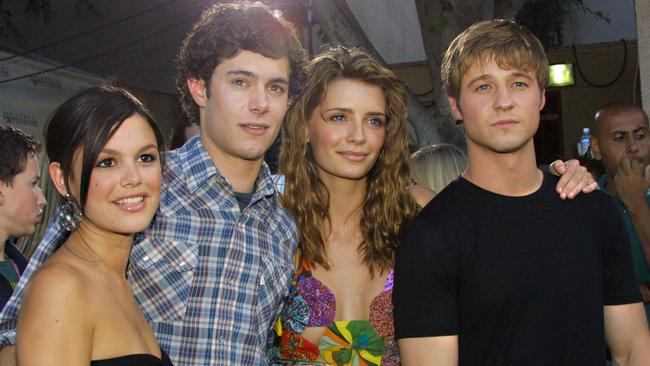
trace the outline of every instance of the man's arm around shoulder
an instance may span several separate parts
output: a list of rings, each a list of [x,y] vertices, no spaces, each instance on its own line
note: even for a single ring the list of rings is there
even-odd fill
[[[400,351],[401,364],[404,366],[454,366],[458,365],[458,336],[454,335],[450,336],[423,337],[417,338],[406,338],[398,340],[398,344]]]
[[[611,351],[613,364],[617,366],[645,366],[650,365],[650,333],[648,329],[644,308],[641,303],[634,303],[630,304],[605,306],[604,309],[606,338]]]
[[[16,366],[15,346],[13,345],[7,345],[9,346],[4,346],[0,348],[0,365],[3,366]]]

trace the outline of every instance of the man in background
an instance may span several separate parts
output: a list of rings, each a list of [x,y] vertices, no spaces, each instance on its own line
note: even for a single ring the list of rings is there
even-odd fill
[[[18,282],[19,278],[27,264],[27,260],[14,245],[14,240],[22,236],[30,235],[34,232],[36,224],[40,222],[46,201],[40,187],[40,177],[37,154],[41,146],[35,139],[19,130],[12,127],[0,125],[0,310],[6,304]]]
[[[631,247],[635,274],[645,307],[646,315],[650,321],[650,196],[648,195],[650,186],[650,134],[648,116],[642,108],[631,103],[614,102],[603,107],[595,114],[593,135],[591,141],[592,150],[595,158],[603,163],[606,173],[600,180],[600,189],[611,194],[622,217]]]
[[[4,308],[17,285],[19,279],[27,265],[27,260],[15,246],[13,241],[22,236],[30,235],[35,231],[35,226],[41,219],[46,201],[40,187],[40,176],[37,158],[41,145],[35,139],[19,130],[9,126],[0,125],[0,309]],[[14,350],[12,346],[6,349],[0,349],[0,365],[13,365]]]

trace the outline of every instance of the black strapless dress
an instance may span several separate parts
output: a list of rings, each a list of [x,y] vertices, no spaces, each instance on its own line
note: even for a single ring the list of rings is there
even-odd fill
[[[162,359],[150,354],[138,354],[128,355],[107,359],[91,361],[90,365],[93,366],[174,366],[165,352],[161,350]]]

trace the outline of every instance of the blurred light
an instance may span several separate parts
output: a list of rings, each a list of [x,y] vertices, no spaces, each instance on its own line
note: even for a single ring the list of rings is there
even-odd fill
[[[272,12],[273,16],[279,19],[283,17],[284,14],[282,10],[276,9],[274,10],[272,10]]]
[[[575,84],[573,69],[573,64],[555,64],[549,66],[549,86],[554,87],[561,87],[573,85]]]

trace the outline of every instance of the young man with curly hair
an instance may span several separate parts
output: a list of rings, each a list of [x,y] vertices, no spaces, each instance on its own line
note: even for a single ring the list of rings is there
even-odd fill
[[[303,83],[305,54],[291,25],[273,15],[268,7],[260,3],[237,2],[212,6],[206,10],[183,42],[179,55],[177,81],[184,109],[190,121],[198,125],[201,132],[180,148],[165,154],[164,181],[159,210],[149,228],[136,237],[127,272],[136,298],[151,325],[161,347],[176,365],[266,365],[268,344],[273,325],[289,287],[297,241],[296,227],[292,219],[279,203],[264,156],[276,138],[288,107]],[[55,222],[32,260],[32,270],[52,252],[65,236]],[[4,331],[2,344],[10,344],[15,334],[15,318],[20,302],[19,295],[0,316],[0,325]]]

